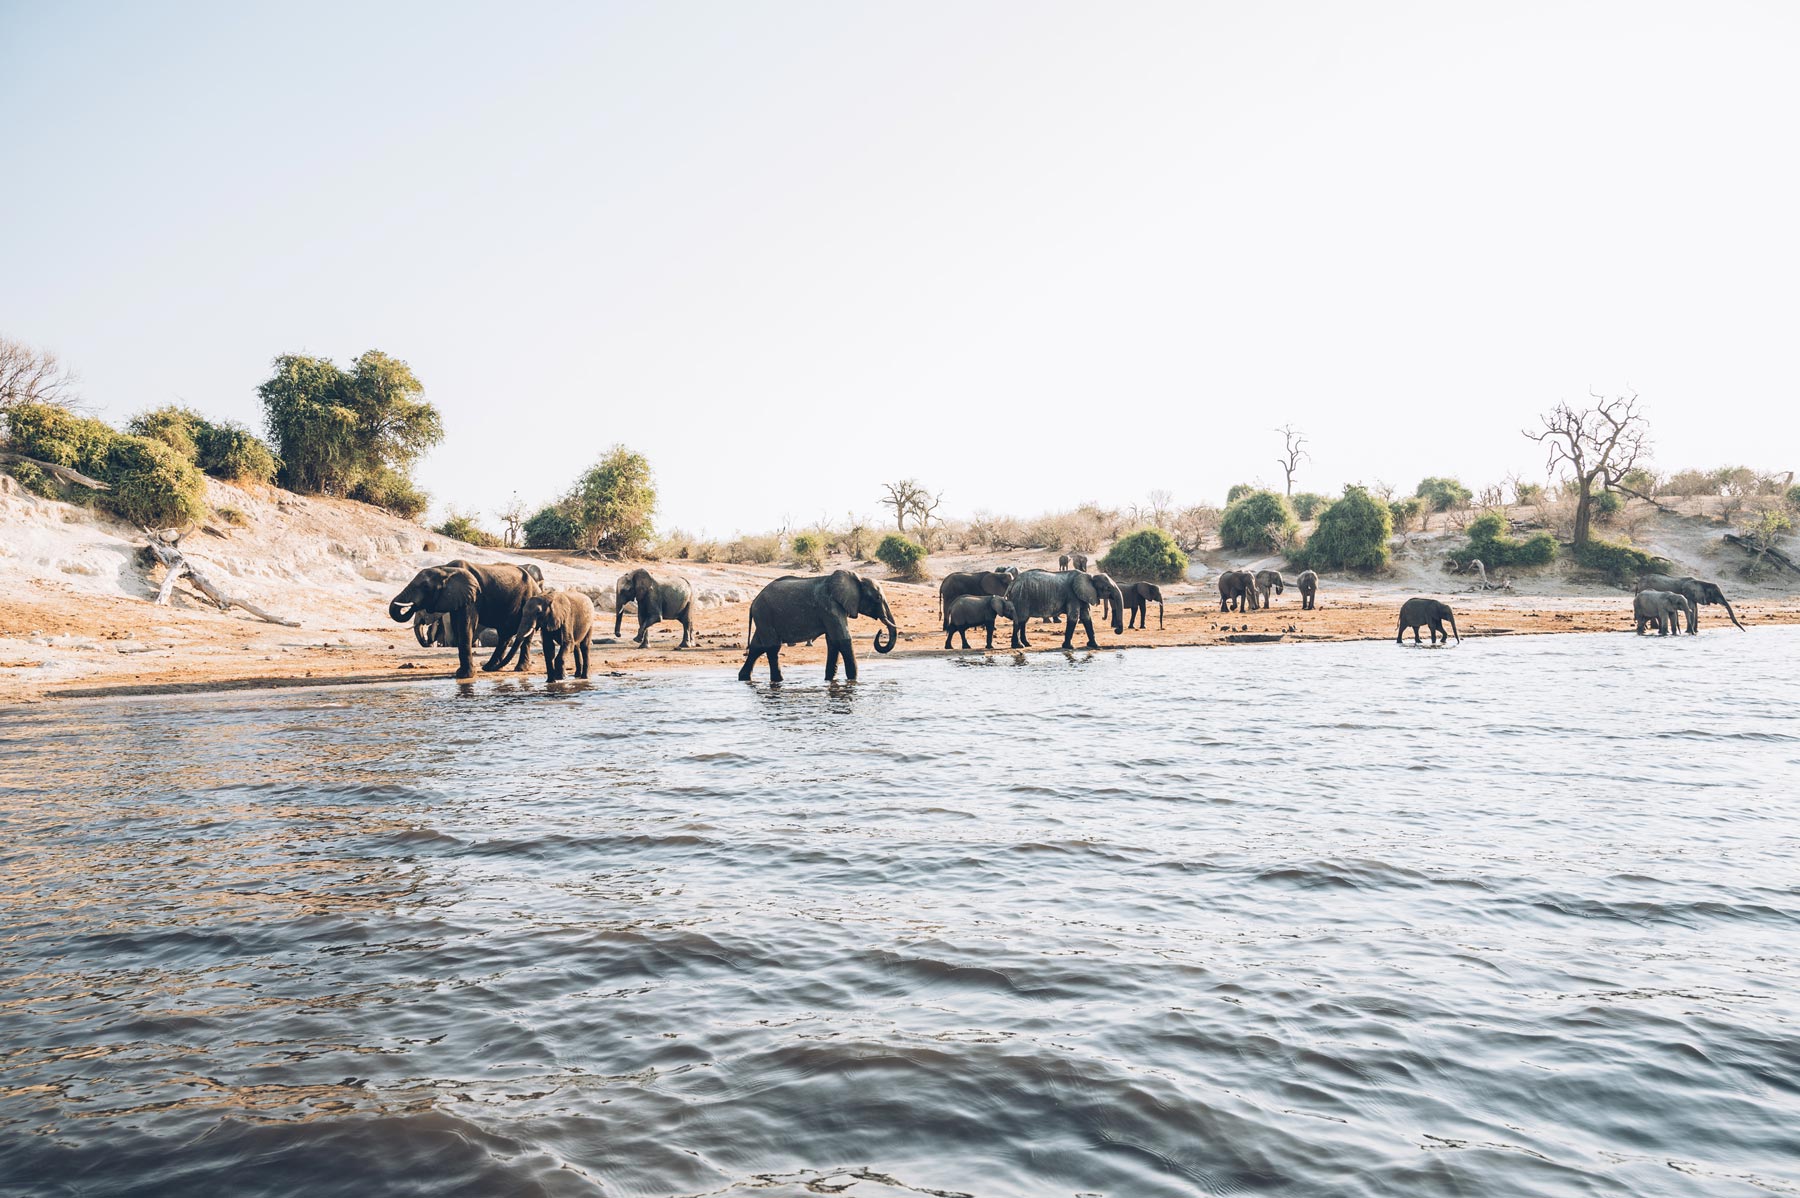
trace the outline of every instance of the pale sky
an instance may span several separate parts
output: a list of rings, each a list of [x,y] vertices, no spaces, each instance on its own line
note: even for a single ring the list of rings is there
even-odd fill
[[[0,2],[0,120],[10,161],[0,193],[0,333],[54,350],[81,373],[86,401],[111,420],[175,400],[261,427],[255,388],[283,351],[350,359],[373,347],[410,361],[449,431],[417,473],[438,501],[490,514],[512,495],[548,501],[615,441],[648,455],[664,498],[658,524],[721,535],[879,511],[880,481],[912,475],[945,493],[945,512],[1030,514],[1092,500],[1123,507],[1155,488],[1215,504],[1236,480],[1278,481],[1275,426],[1292,421],[1311,438],[1304,489],[1453,472],[1473,487],[1543,463],[1518,430],[1559,399],[1634,388],[1648,405],[1660,465],[1799,467],[1800,4],[801,3],[140,5]]]

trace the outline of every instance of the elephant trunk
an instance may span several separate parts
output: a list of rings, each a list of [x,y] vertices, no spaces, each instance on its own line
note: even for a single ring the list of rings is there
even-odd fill
[[[390,602],[389,611],[390,619],[397,623],[404,623],[412,619],[417,606],[403,603],[399,597]]]
[[[882,637],[882,630],[878,630],[874,639],[874,647],[877,653],[884,654],[891,652],[897,643],[897,625],[890,606],[883,597],[881,621],[888,638],[884,645]]]
[[[615,601],[615,627],[613,635],[615,639],[620,636],[624,608],[626,600],[621,596],[616,596]]]
[[[1721,596],[1719,600],[1720,604],[1724,606],[1727,613],[1733,623],[1741,630],[1747,630],[1738,620],[1730,604]]]

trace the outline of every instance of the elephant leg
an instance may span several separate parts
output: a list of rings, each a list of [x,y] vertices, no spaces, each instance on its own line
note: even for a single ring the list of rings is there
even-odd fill
[[[946,642],[944,648],[949,651],[954,648],[953,640],[955,635],[954,631],[946,631]]]
[[[858,674],[858,665],[856,660],[853,642],[847,640],[843,643],[841,651],[843,659],[846,681],[856,681]]]
[[[783,681],[779,661],[780,646],[776,645],[768,649],[766,653],[770,674],[770,682],[775,683]]]
[[[472,610],[465,609],[452,614],[452,627],[454,641],[458,651],[459,664],[455,676],[459,679],[468,679],[473,677],[472,647],[475,635],[475,617]]]
[[[540,633],[539,644],[544,661],[547,682],[555,681],[557,677],[557,660],[555,646],[550,630],[546,629]]]
[[[986,625],[986,640],[985,649],[991,651],[993,647],[993,639],[997,621],[991,619]]]
[[[968,642],[967,633],[967,628],[960,629],[961,643],[962,649],[967,650],[971,648]]]
[[[746,658],[738,674],[738,680],[747,682],[751,680],[753,668],[757,659],[763,651],[751,645],[747,652]]]
[[[1080,621],[1085,632],[1087,641],[1087,647],[1091,649],[1098,648],[1093,620],[1088,612],[1082,612]]]
[[[682,629],[682,636],[677,648],[684,649],[690,646],[692,632],[691,615],[685,611],[680,618]]]
[[[575,670],[575,676],[579,679],[586,679],[588,675],[588,658],[589,648],[588,641],[584,639],[576,642],[574,646]]]
[[[836,676],[840,651],[836,643],[828,640],[826,667],[826,677],[827,681],[834,680]]]

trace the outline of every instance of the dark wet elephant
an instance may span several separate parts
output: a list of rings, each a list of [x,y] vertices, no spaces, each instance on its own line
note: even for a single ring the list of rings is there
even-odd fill
[[[1717,584],[1689,576],[1683,577],[1655,574],[1640,577],[1636,586],[1637,591],[1656,590],[1673,592],[1684,595],[1691,603],[1688,613],[1688,633],[1697,635],[1697,607],[1703,605],[1722,605],[1733,623],[1741,630],[1745,630]]]
[[[1242,570],[1229,570],[1221,573],[1218,580],[1221,606],[1220,611],[1252,611],[1257,609],[1257,595],[1254,576],[1251,572]]]
[[[634,641],[640,648],[646,647],[651,627],[664,620],[677,620],[682,628],[682,637],[677,649],[689,648],[692,635],[692,591],[687,579],[676,577],[660,581],[640,567],[621,575],[615,583],[615,638],[619,636],[625,605],[635,604],[638,621],[638,631]]]
[[[418,612],[444,612],[449,618],[451,639],[460,654],[456,678],[472,678],[472,652],[479,628],[494,628],[498,637],[494,652],[482,669],[490,672],[500,668],[509,641],[516,635],[526,600],[538,592],[538,579],[524,567],[511,564],[478,565],[459,561],[422,569],[390,603],[389,617],[400,624],[414,619]],[[520,649],[518,670],[529,668],[529,645]]]
[[[1099,597],[1104,617],[1111,625],[1115,636],[1124,632],[1124,595],[1118,584],[1105,572],[1095,572],[1090,577]]]
[[[1063,649],[1071,649],[1076,625],[1080,624],[1085,629],[1088,648],[1097,648],[1091,613],[1091,606],[1100,600],[1100,592],[1092,576],[1076,571],[1048,571],[1035,569],[1021,572],[1006,595],[1013,605],[1012,648],[1030,647],[1026,631],[1029,619],[1055,613],[1065,616]]]
[[[1160,587],[1156,583],[1137,582],[1123,584],[1121,589],[1124,597],[1124,604],[1129,616],[1127,627],[1147,628],[1147,604],[1152,601],[1157,603],[1159,610],[1159,629],[1164,628],[1164,602]]]
[[[778,657],[782,647],[825,637],[827,644],[826,680],[835,679],[839,657],[844,661],[846,679],[855,680],[858,671],[848,622],[862,615],[880,620],[888,637],[885,645],[878,630],[873,644],[878,653],[890,653],[897,640],[897,624],[879,583],[847,570],[839,570],[827,576],[786,576],[769,582],[750,604],[746,659],[737,678],[749,682],[757,657],[767,655],[771,683],[783,680]]]
[[[589,672],[589,657],[595,611],[592,601],[585,594],[571,589],[537,593],[525,602],[513,647],[501,664],[528,641],[534,631],[539,632],[547,682],[561,681],[565,676],[567,658],[573,655],[575,678],[586,679]]]
[[[1449,606],[1435,599],[1414,597],[1405,602],[1400,612],[1396,643],[1402,643],[1404,634],[1410,628],[1416,644],[1420,643],[1419,627],[1429,626],[1431,642],[1434,646],[1441,637],[1447,644],[1450,639],[1450,633],[1445,632],[1443,625],[1447,619],[1460,644],[1460,634],[1456,630],[1455,616]]]

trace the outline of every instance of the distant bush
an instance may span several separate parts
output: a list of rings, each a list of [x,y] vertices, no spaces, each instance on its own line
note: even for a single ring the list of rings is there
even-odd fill
[[[1185,579],[1190,560],[1169,533],[1157,528],[1145,528],[1129,534],[1116,541],[1099,563],[1101,569],[1117,579],[1173,582]]]
[[[525,547],[532,549],[572,549],[576,547],[577,530],[574,522],[555,505],[547,505],[526,520],[522,525]]]
[[[9,411],[10,446],[18,453],[104,479],[109,447],[120,434],[102,421],[79,416],[58,405],[26,401],[14,406]]]
[[[1466,544],[1452,551],[1449,556],[1461,566],[1479,558],[1489,568],[1545,565],[1552,561],[1556,553],[1556,542],[1550,533],[1542,531],[1535,533],[1521,541],[1508,535],[1508,524],[1499,512],[1486,512],[1472,520],[1467,529],[1468,540]]]
[[[113,488],[100,496],[104,506],[133,523],[154,528],[173,528],[196,521],[205,513],[205,484],[202,474],[176,451],[162,441],[131,435],[115,435],[108,451],[107,464],[101,476]]]
[[[1434,512],[1442,512],[1455,508],[1467,507],[1473,497],[1472,492],[1453,477],[1430,477],[1421,481],[1415,491],[1415,497],[1422,499]]]
[[[1203,550],[1207,541],[1219,525],[1221,513],[1218,509],[1205,505],[1197,505],[1182,509],[1175,514],[1171,522],[1171,531],[1177,546],[1185,552],[1192,554]]]
[[[59,498],[59,492],[55,480],[31,462],[13,462],[4,467],[27,492],[46,498]]]
[[[911,580],[922,576],[922,563],[926,555],[925,547],[899,533],[892,533],[883,538],[875,552],[876,559],[885,564],[896,578]]]
[[[1300,549],[1289,554],[1290,560],[1298,567],[1305,569],[1342,569],[1368,572],[1384,569],[1389,563],[1389,538],[1393,531],[1392,514],[1388,506],[1363,487],[1352,485],[1345,488],[1343,497],[1330,504],[1319,518],[1314,533]]]
[[[478,547],[499,547],[502,541],[499,537],[479,527],[471,515],[457,512],[453,509],[447,515],[446,520],[435,529],[438,533]]]
[[[163,442],[189,462],[197,462],[198,448],[198,431],[207,424],[201,415],[191,409],[175,405],[169,405],[134,415],[126,422],[127,433]]]
[[[1800,483],[1789,487],[1785,492],[1784,501],[1789,508],[1800,511]]]
[[[1312,520],[1322,512],[1331,502],[1327,497],[1316,493],[1304,492],[1292,496],[1290,502],[1300,520]]]
[[[1627,582],[1645,573],[1665,573],[1673,570],[1673,564],[1667,560],[1621,544],[1592,538],[1588,543],[1577,550],[1576,556],[1580,565],[1600,572],[1616,583]]]
[[[1245,496],[1256,492],[1259,488],[1249,483],[1239,483],[1230,487],[1227,493],[1225,503],[1229,506]]]
[[[228,421],[216,425],[203,422],[197,433],[197,465],[207,474],[232,482],[266,484],[273,480],[279,469],[279,463],[267,443],[240,424]],[[400,479],[414,493],[423,496],[408,480]],[[417,511],[403,514],[410,518],[417,515]],[[399,478],[390,472],[386,478]]]
[[[1707,472],[1689,469],[1676,472],[1665,481],[1658,490],[1658,495],[1690,498],[1718,494],[1718,485]]]
[[[409,476],[382,467],[361,478],[351,488],[347,495],[350,499],[377,507],[403,519],[416,520],[425,512],[430,502],[429,495],[413,483]]]
[[[1625,504],[1624,498],[1616,492],[1604,490],[1591,496],[1590,502],[1591,512],[1594,518],[1603,522],[1608,522],[1624,510]]]
[[[1298,523],[1285,497],[1270,490],[1258,490],[1242,495],[1227,507],[1220,521],[1220,540],[1225,547],[1265,552],[1284,548],[1298,532]]]
[[[820,534],[809,532],[794,534],[790,545],[795,562],[815,572],[822,570],[824,563],[824,539]]]
[[[858,562],[869,560],[876,544],[873,529],[858,521],[852,523],[838,541],[839,550]]]
[[[216,515],[227,524],[233,527],[247,527],[250,522],[247,516],[240,510],[231,506],[222,506],[215,509]]]
[[[1391,500],[1388,505],[1393,526],[1397,530],[1404,532],[1414,520],[1419,520],[1425,509],[1424,501],[1416,497],[1409,497],[1404,499]]]
[[[1517,483],[1515,487],[1515,501],[1521,505],[1537,505],[1543,503],[1545,499],[1545,488],[1542,484],[1528,483]]]
[[[772,534],[739,538],[727,543],[722,550],[724,560],[734,564],[768,564],[777,561],[780,555],[780,539]]]

